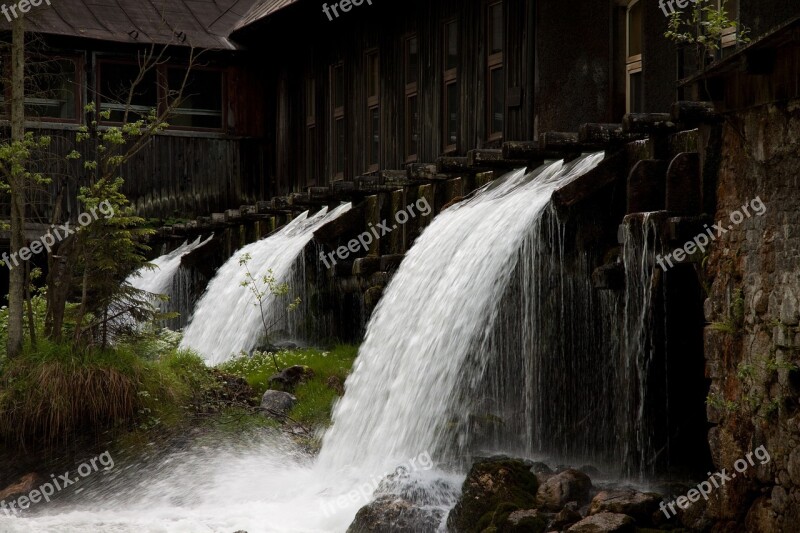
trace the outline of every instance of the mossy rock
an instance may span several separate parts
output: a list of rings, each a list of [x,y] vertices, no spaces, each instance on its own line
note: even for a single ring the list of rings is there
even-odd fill
[[[522,531],[518,529],[510,529],[509,515],[518,510],[531,509],[535,504],[535,497],[538,487],[538,480],[524,461],[500,457],[480,460],[474,463],[462,487],[462,495],[450,514],[447,521],[448,531],[455,533],[482,533],[514,531]]]

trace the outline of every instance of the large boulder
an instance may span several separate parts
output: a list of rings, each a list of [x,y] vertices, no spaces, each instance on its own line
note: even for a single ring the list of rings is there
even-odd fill
[[[634,519],[624,514],[610,513],[600,513],[587,517],[566,530],[570,533],[632,533],[636,530]]]
[[[518,460],[502,457],[478,460],[474,463],[463,484],[461,497],[448,516],[447,525],[449,531],[459,533],[479,533],[493,526],[504,525],[511,515],[516,511],[532,509],[535,505],[538,482],[535,476],[530,470],[530,465]],[[520,521],[526,517],[515,515]]]
[[[550,477],[538,488],[537,498],[540,507],[554,511],[558,511],[564,507],[568,502],[574,501],[581,505],[588,503],[592,484],[590,478],[584,473],[574,469],[568,469]]]
[[[267,390],[262,397],[261,408],[265,412],[266,416],[273,418],[282,418],[287,416],[297,402],[297,398],[291,394],[285,392],[273,390]]]
[[[432,533],[436,532],[443,516],[443,512],[436,513],[421,508],[412,502],[403,498],[389,495],[391,496],[382,496],[359,510],[346,533],[382,533],[390,531],[394,533]]]
[[[644,493],[629,489],[617,489],[613,490],[602,491],[593,498],[589,508],[589,515],[605,512],[624,514],[633,517],[640,526],[649,525],[653,522],[653,514],[658,510],[661,497],[654,493]]]

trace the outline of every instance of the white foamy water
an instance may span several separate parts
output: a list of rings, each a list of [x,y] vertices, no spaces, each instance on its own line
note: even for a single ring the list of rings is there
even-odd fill
[[[150,269],[144,268],[140,269],[135,273],[128,277],[126,281],[136,288],[142,290],[155,294],[168,294],[172,281],[180,266],[182,258],[186,255],[208,243],[213,237],[213,235],[207,239],[201,242],[202,237],[199,237],[191,243],[185,242],[180,246],[171,252],[157,258],[150,262],[155,268]]]
[[[351,209],[349,202],[329,211],[324,208],[311,217],[305,212],[270,237],[243,247],[220,268],[197,305],[191,321],[185,330],[181,347],[193,349],[204,357],[209,364],[218,364],[243,351],[248,352],[256,347],[264,332],[261,314],[250,288],[242,286],[246,273],[239,260],[244,253],[251,256],[248,266],[254,278],[259,281],[259,287],[264,288],[260,281],[271,269],[278,283],[290,283],[290,298],[270,298],[265,307],[266,322],[270,325],[275,324],[275,329],[294,333],[303,318],[304,309],[298,309],[292,313],[286,313],[287,304],[297,296],[302,298],[305,285],[303,250],[313,237],[314,231]]]
[[[250,533],[344,532],[382,476],[424,454],[430,454],[432,468],[415,471],[403,487],[393,487],[392,493],[416,494],[442,519],[453,504],[464,474],[444,472],[460,437],[453,430],[452,417],[459,412],[465,393],[482,380],[488,351],[484,344],[495,324],[524,239],[530,236],[531,225],[541,217],[554,191],[598,164],[603,155],[588,156],[571,165],[555,163],[528,174],[521,170],[509,174],[435,218],[408,253],[373,314],[354,369],[346,384],[346,393],[335,408],[333,422],[317,459],[303,454],[283,439],[271,436],[233,448],[222,443],[211,448],[176,454],[161,463],[129,467],[111,487],[77,496],[74,504],[42,506],[41,515],[19,520],[0,519],[0,531],[57,533],[190,533],[246,531]],[[242,277],[237,255],[222,268],[199,305],[184,343],[204,353],[212,361],[223,360],[233,352],[251,347],[258,335],[258,315],[253,319],[246,315],[247,294],[240,285]],[[338,210],[309,219],[299,218],[283,233],[239,251],[253,255],[252,265],[287,272],[315,227]]]

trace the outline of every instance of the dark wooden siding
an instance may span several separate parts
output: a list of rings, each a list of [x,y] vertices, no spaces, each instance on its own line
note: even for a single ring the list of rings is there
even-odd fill
[[[301,37],[284,31],[290,24],[278,16],[270,25],[249,38],[258,40],[252,46],[263,46],[264,53],[280,45],[283,52],[278,58],[273,83],[276,89],[274,94],[266,93],[267,100],[274,98],[276,142],[274,192],[299,191],[310,185],[325,185],[333,176],[333,136],[331,114],[330,65],[343,61],[345,78],[346,180],[364,174],[368,167],[368,125],[366,52],[372,49],[378,49],[380,63],[381,169],[401,169],[405,163],[404,150],[405,129],[404,38],[414,32],[418,37],[420,70],[417,94],[420,119],[418,161],[432,162],[443,152],[444,22],[454,18],[458,24],[459,54],[458,76],[460,108],[458,154],[464,155],[469,149],[500,145],[500,141],[486,142],[486,1],[443,0],[439,2],[418,1],[358,7],[331,23],[321,12],[319,4],[308,7],[305,13],[295,13],[294,20],[311,21]],[[530,139],[533,135],[533,66],[532,3],[526,0],[504,0],[504,69],[507,89],[519,90],[519,99],[506,109],[504,140]],[[309,177],[306,168],[306,120],[305,89],[309,73],[313,73],[316,83],[316,121],[318,174]],[[313,40],[304,40],[307,35],[313,35]]]

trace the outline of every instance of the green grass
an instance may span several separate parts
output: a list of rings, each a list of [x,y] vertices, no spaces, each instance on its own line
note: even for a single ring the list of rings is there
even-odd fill
[[[306,366],[314,371],[314,378],[297,386],[294,393],[299,401],[289,416],[307,427],[318,429],[329,425],[334,402],[339,396],[337,385],[343,385],[357,355],[358,346],[340,345],[328,351],[312,348],[278,352],[274,354],[281,369],[296,365]],[[245,378],[260,396],[269,388],[269,378],[277,372],[271,354],[256,352],[252,358],[245,356],[227,362],[217,367],[220,371]]]

